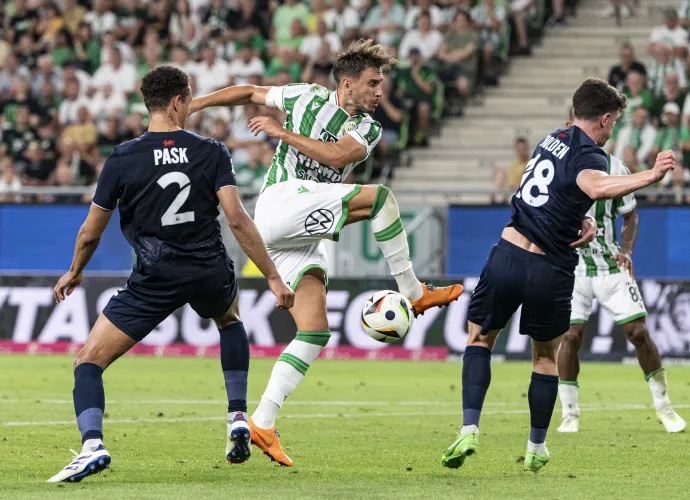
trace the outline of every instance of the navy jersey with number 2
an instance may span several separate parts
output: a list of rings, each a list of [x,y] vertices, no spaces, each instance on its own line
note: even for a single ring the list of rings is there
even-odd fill
[[[583,170],[590,169],[607,172],[607,159],[602,149],[578,127],[555,131],[540,142],[527,165],[517,192],[511,201],[512,216],[508,224],[541,249],[546,255],[532,253],[502,239],[492,249],[473,294],[468,313],[469,321],[482,326],[482,333],[503,329],[517,309],[521,306],[520,332],[538,341],[550,341],[568,331],[574,282],[574,270],[578,262],[577,252],[569,245],[578,239],[584,217],[594,202],[577,186],[577,177]]]
[[[233,267],[221,239],[217,191],[236,184],[230,153],[224,144],[183,130],[171,132],[147,132],[137,139],[118,145],[108,158],[100,175],[93,203],[106,210],[113,210],[119,205],[122,232],[135,251],[137,259],[128,283],[113,296],[103,312],[110,321],[135,340],[140,340],[176,309],[188,303],[204,318],[214,318],[225,314],[236,295],[237,287]]]

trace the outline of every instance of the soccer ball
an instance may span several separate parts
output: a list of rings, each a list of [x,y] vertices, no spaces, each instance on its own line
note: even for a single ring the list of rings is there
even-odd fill
[[[393,343],[403,338],[410,330],[413,318],[413,311],[409,300],[399,293],[389,290],[384,290],[375,292],[364,304],[361,320],[366,333],[375,340],[385,343]]]

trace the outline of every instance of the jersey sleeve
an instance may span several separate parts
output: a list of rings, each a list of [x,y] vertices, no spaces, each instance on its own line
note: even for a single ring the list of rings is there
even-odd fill
[[[228,186],[236,186],[236,177],[230,153],[227,147],[223,144],[219,144],[219,156],[217,166],[215,184],[215,190],[216,192]]]
[[[595,170],[607,173],[608,171],[608,163],[607,158],[604,154],[597,152],[589,152],[575,157],[570,165],[573,180],[576,180],[580,173],[585,170]]]
[[[301,83],[296,83],[294,84],[290,84],[280,87],[271,87],[266,96],[266,105],[270,107],[274,107],[286,112],[291,113],[297,100],[302,95],[310,90],[313,85]]]
[[[111,211],[115,209],[118,200],[122,191],[121,166],[121,162],[116,152],[115,148],[107,159],[99,176],[95,193],[93,198],[92,203],[105,210]]]
[[[615,201],[616,210],[620,214],[624,214],[628,213],[634,209],[638,205],[633,192],[621,198],[616,200]],[[616,158],[612,157],[611,160],[617,164],[617,168],[614,175],[630,175],[630,171],[624,163]]]
[[[366,148],[366,156],[362,161],[367,159],[380,140],[382,135],[382,129],[379,122],[369,119],[365,119],[353,130],[346,133],[352,137],[363,146]]]

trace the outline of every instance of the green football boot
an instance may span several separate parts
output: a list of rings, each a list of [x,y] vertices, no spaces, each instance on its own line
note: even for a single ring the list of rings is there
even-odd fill
[[[471,432],[459,436],[444,453],[442,457],[442,466],[450,468],[458,468],[462,466],[466,457],[473,455],[477,453],[478,445],[478,432]]]

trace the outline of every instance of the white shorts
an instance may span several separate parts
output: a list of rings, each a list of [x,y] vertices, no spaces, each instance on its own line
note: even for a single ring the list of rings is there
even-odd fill
[[[329,184],[306,180],[291,179],[267,187],[259,197],[256,205],[254,220],[282,279],[294,290],[306,271],[315,268],[321,269],[328,280],[328,265],[324,239],[338,241],[340,232],[344,226],[348,213],[348,201],[360,191],[361,186],[350,184]]]
[[[602,307],[612,315],[617,324],[624,324],[648,315],[647,314],[642,297],[636,282],[626,271],[610,275],[590,277],[576,277],[572,301],[571,324],[586,323],[592,311],[592,301],[596,298]]]

